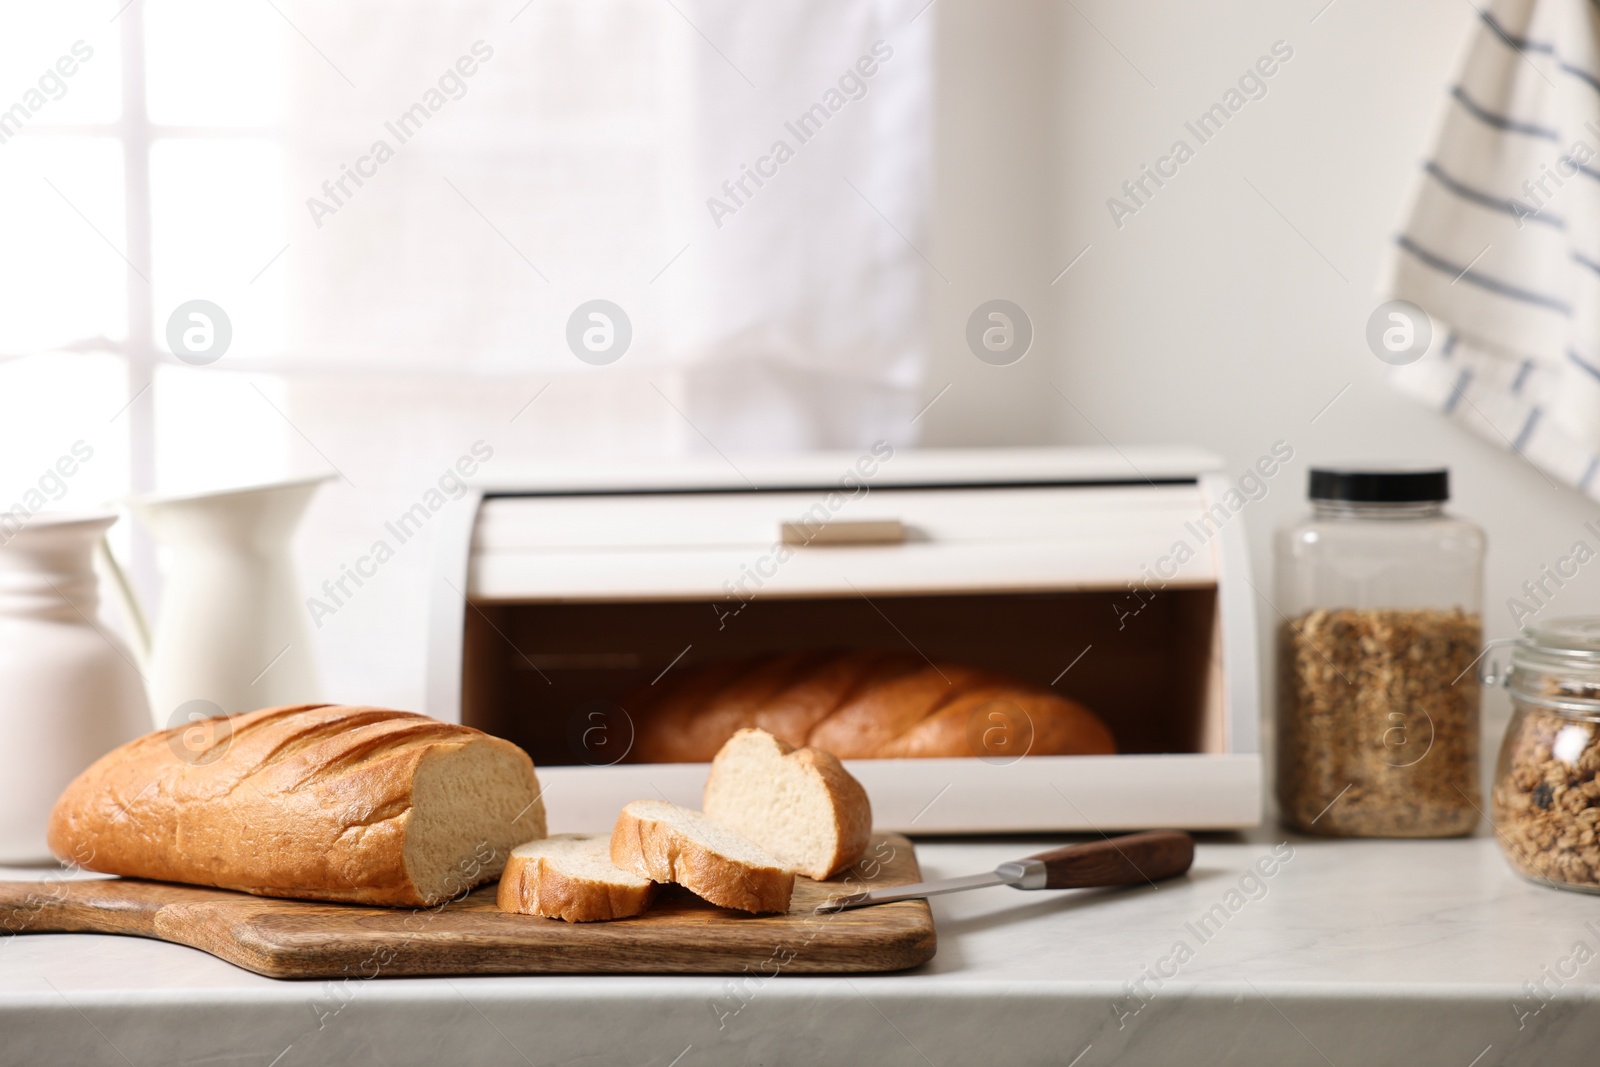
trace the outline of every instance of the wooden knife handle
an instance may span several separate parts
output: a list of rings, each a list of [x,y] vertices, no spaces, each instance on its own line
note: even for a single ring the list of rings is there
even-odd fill
[[[1047,872],[1046,889],[1116,886],[1152,882],[1186,873],[1193,863],[1194,839],[1185,832],[1157,831],[1130,834],[1084,844],[1070,845],[1028,857],[1044,864]]]

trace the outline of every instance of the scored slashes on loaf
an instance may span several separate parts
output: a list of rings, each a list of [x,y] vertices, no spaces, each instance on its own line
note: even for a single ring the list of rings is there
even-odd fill
[[[233,717],[212,728],[210,745],[189,749],[181,734],[195,723],[146,735],[103,756],[68,787],[52,811],[48,840],[55,855],[103,873],[212,886],[270,896],[397,906],[430,906],[499,876],[514,845],[546,835],[545,816],[533,763],[518,746],[475,730],[417,714],[369,707],[305,705],[267,709]]]
[[[867,650],[796,653],[724,662],[673,671],[657,685],[642,686],[621,701],[635,723],[636,739],[629,758],[632,762],[708,762],[740,728],[762,728],[791,746],[823,749],[842,759],[1046,755],[1113,754],[1117,748],[1108,728],[1081,704],[999,674],[947,662],[931,665],[916,655]]]

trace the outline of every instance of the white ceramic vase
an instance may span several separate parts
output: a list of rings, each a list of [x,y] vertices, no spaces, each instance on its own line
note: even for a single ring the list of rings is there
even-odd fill
[[[131,651],[96,619],[99,599],[92,552],[117,517],[113,514],[60,516],[43,513],[13,531],[0,523],[0,761],[0,863],[37,863],[51,860],[46,843],[47,820],[54,802],[70,781],[103,753],[145,732],[150,721],[145,689]]]

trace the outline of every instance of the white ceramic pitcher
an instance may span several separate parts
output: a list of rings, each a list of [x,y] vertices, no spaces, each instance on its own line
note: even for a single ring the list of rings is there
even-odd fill
[[[322,693],[310,633],[290,552],[290,538],[317,488],[330,476],[321,476],[198,495],[137,498],[130,502],[134,512],[166,551],[162,607],[153,634],[124,574],[108,559],[130,618],[142,644],[154,726],[162,729],[218,711],[232,714],[269,706],[317,701]]]
[[[0,759],[0,863],[36,863],[51,859],[45,840],[48,815],[57,797],[71,780],[105,752],[147,731],[150,714],[134,656],[118,638],[97,621],[98,593],[92,562],[94,548],[117,518],[115,514],[58,515],[42,512],[19,527],[0,519]]]

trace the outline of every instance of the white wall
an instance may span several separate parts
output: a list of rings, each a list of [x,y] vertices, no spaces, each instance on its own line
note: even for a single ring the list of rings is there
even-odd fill
[[[1312,462],[1365,457],[1418,458],[1449,463],[1459,513],[1484,525],[1490,537],[1485,627],[1492,638],[1516,631],[1505,600],[1543,565],[1565,554],[1600,507],[1547,481],[1528,464],[1394,393],[1363,338],[1381,273],[1475,11],[1459,0],[1337,0],[1317,15],[1325,0],[1208,4],[1074,0],[1074,4],[940,0],[942,85],[949,93],[941,134],[939,217],[930,257],[955,281],[947,287],[934,279],[941,341],[928,394],[957,383],[922,420],[929,444],[1000,444],[1023,438],[1079,443],[1189,442],[1209,447],[1240,471],[1279,438],[1292,444],[1297,459],[1246,514],[1259,589],[1270,590],[1270,532],[1303,508],[1305,469]],[[1011,369],[982,366],[965,350],[960,331],[973,305],[990,296],[1007,296],[1029,310],[1040,330],[1033,353]],[[1184,129],[1279,39],[1295,50],[1267,87],[1203,147]],[[1104,202],[1182,135],[1197,155],[1119,231]],[[1600,611],[1600,565],[1562,589],[1542,617]],[[1498,696],[1487,703],[1492,739],[1499,733],[1506,703]],[[1093,247],[1058,284],[1049,282],[1086,244]],[[1259,603],[1263,625],[1276,616]]]

